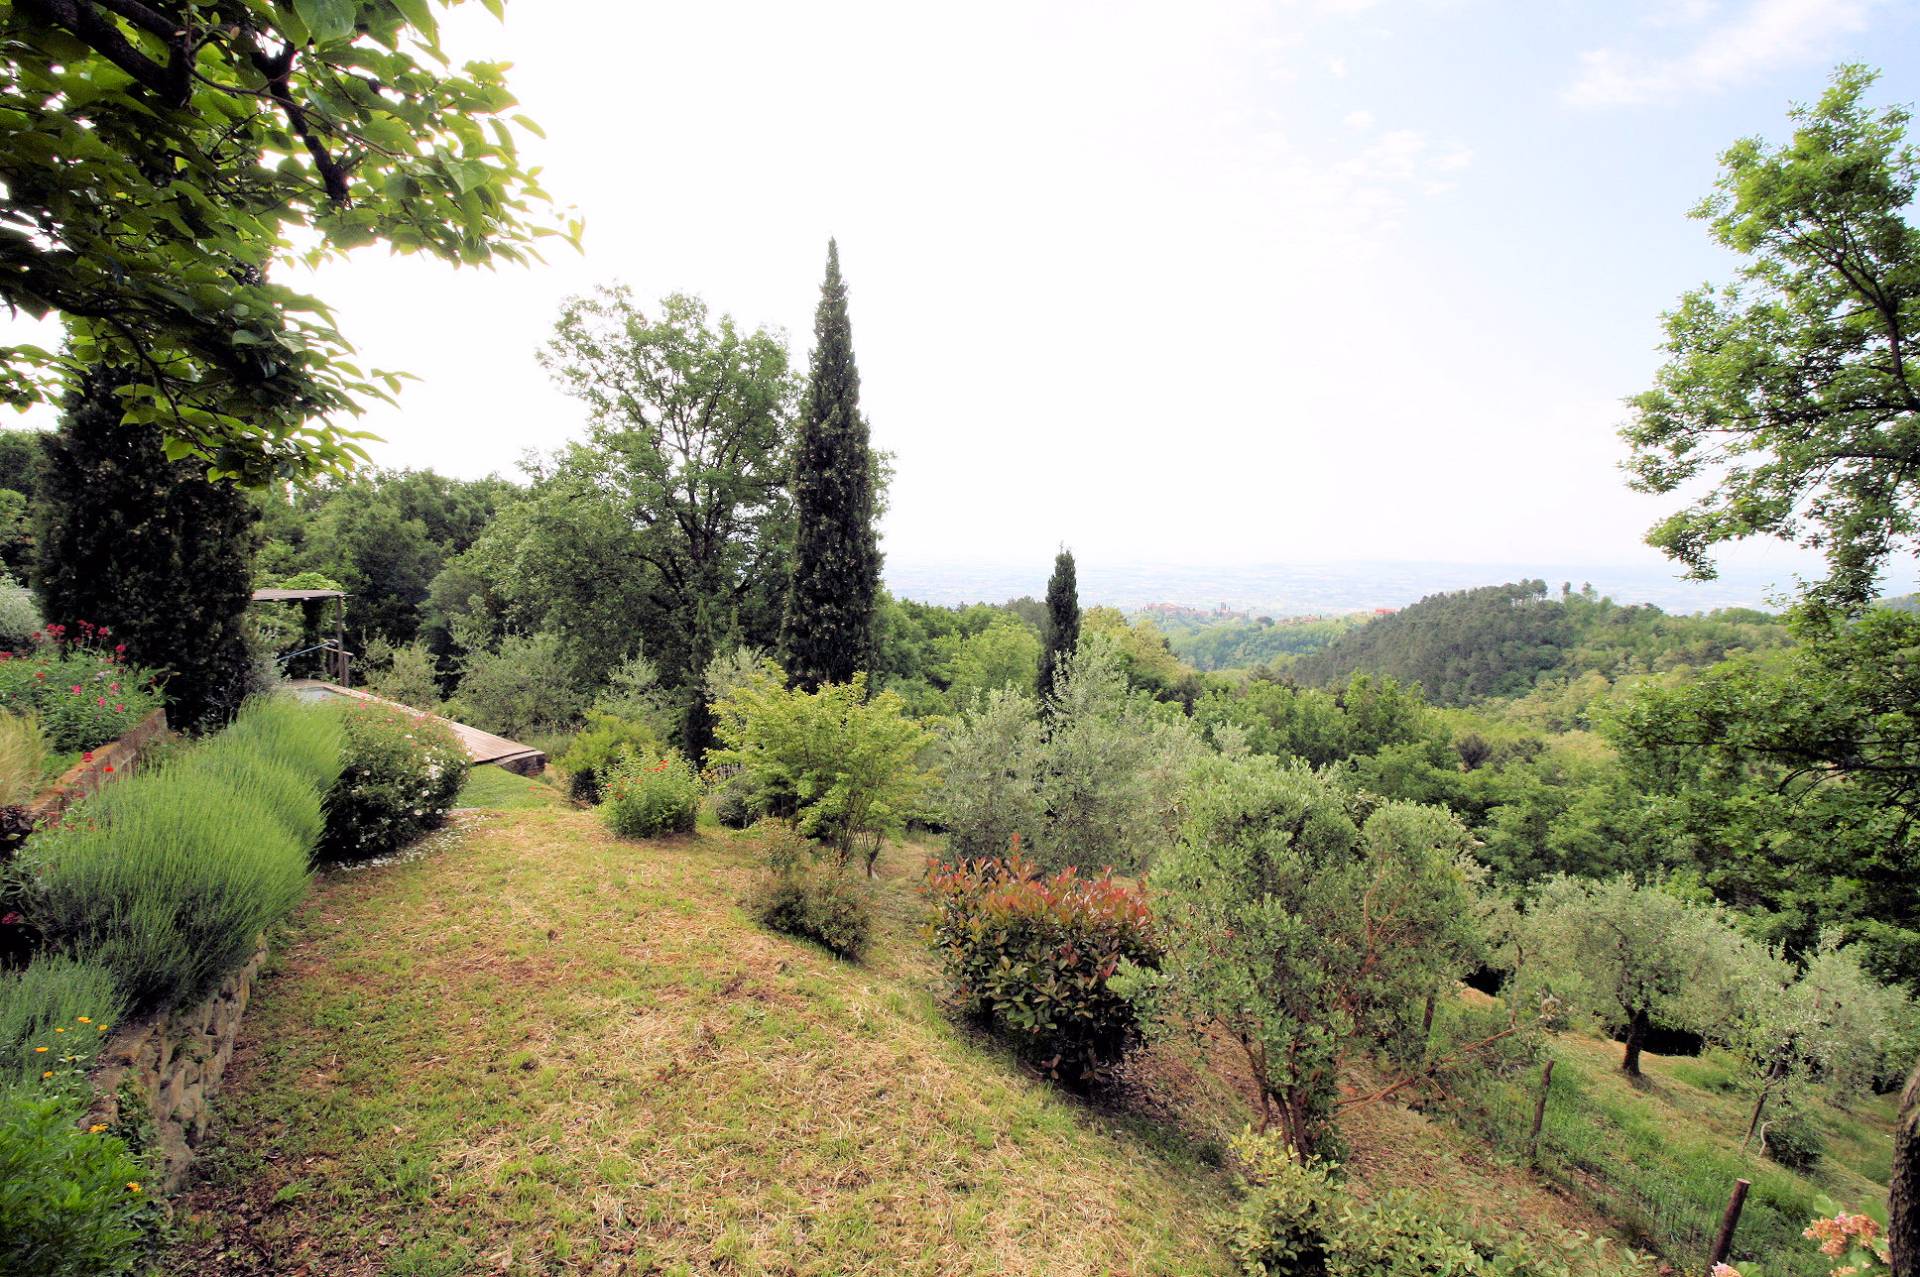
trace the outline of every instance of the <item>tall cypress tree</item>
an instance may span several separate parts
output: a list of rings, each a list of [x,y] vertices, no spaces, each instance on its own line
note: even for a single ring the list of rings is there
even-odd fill
[[[792,486],[796,538],[782,624],[781,648],[790,677],[806,689],[847,681],[856,673],[871,668],[874,645],[874,618],[881,560],[874,528],[874,467],[867,423],[858,410],[859,387],[844,285],[835,242],[830,239],[825,277],[817,310],[806,414],[796,443]]]
[[[1047,615],[1039,668],[1038,689],[1043,701],[1052,694],[1056,675],[1077,646],[1080,632],[1081,618],[1077,595],[1077,578],[1075,561],[1070,551],[1063,548],[1057,555],[1046,593]]]
[[[257,508],[231,481],[209,482],[204,461],[167,461],[156,426],[125,425],[112,371],[96,369],[68,401],[59,431],[48,439],[38,492],[39,548],[35,581],[45,619],[70,625],[81,619],[109,627],[116,642],[126,644],[128,662],[165,671],[169,719],[177,727],[197,728],[221,725],[232,716],[252,685],[252,666],[244,630]]]

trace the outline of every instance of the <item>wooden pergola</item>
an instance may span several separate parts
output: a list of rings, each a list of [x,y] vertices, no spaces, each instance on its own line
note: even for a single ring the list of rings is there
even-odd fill
[[[324,652],[331,680],[343,687],[351,687],[350,654],[346,648],[344,638],[344,601],[348,597],[345,591],[334,589],[263,588],[253,591],[252,602],[314,602],[324,600],[337,600],[335,635],[331,641],[324,640],[316,645],[285,654],[277,659],[284,661],[315,650]]]

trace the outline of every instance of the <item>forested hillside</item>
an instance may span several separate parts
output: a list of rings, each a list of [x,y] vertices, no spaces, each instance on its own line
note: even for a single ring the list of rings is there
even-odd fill
[[[1221,620],[1176,616],[1151,619],[1166,633],[1172,652],[1201,671],[1244,669],[1319,650],[1365,621],[1363,613],[1335,616],[1273,617]]]
[[[1551,596],[1545,581],[1533,580],[1431,595],[1408,608],[1343,634],[1320,650],[1303,655],[1289,669],[1300,682],[1327,687],[1362,671],[1420,685],[1432,703],[1459,707],[1487,697],[1522,695],[1544,682],[1597,673],[1609,678],[1710,665],[1736,652],[1782,646],[1788,639],[1778,619],[1747,609],[1730,609],[1703,616],[1671,616],[1650,605],[1620,605],[1587,589],[1575,593],[1569,584]]]

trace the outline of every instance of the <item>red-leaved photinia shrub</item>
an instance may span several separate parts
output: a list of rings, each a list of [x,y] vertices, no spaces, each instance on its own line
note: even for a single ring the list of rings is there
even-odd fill
[[[950,1001],[958,1012],[985,1019],[1010,1036],[1025,1056],[1054,1077],[1078,1087],[1104,1081],[1141,1034],[1133,1006],[1109,984],[1123,959],[1143,967],[1157,967],[1160,953],[1144,893],[1114,880],[1110,871],[1091,879],[1070,868],[1046,877],[1020,855],[1017,835],[1010,856],[930,864],[925,890],[936,909],[930,939],[950,984]]]

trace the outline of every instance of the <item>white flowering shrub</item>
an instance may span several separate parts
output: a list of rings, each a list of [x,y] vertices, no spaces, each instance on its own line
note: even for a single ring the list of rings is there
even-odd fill
[[[391,853],[441,823],[463,785],[468,759],[451,730],[440,720],[374,704],[360,704],[346,709],[342,774],[326,798],[326,828],[320,844],[321,858],[338,861],[359,860]]]

